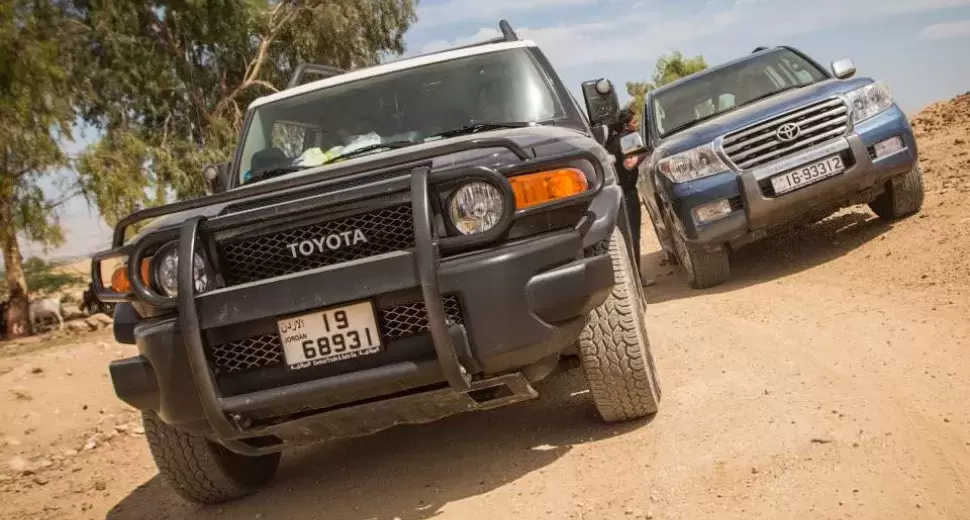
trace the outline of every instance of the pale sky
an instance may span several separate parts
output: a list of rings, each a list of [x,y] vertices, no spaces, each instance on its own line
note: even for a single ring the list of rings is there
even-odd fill
[[[497,36],[499,19],[506,18],[523,38],[535,39],[580,101],[579,84],[586,79],[608,77],[621,88],[626,81],[650,79],[657,56],[678,49],[686,55],[702,54],[710,66],[743,55],[761,45],[794,45],[825,64],[844,56],[853,57],[860,75],[887,81],[902,108],[911,115],[929,103],[970,91],[970,0],[486,0],[420,0],[418,13],[420,20],[406,35],[409,55]],[[69,238],[66,246],[48,253],[52,256],[92,253],[106,244],[111,232],[80,198],[66,205],[60,214]],[[25,254],[39,254],[41,249],[27,246]]]

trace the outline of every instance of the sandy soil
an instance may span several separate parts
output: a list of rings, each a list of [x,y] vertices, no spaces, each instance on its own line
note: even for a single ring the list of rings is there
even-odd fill
[[[422,427],[403,427],[363,439],[307,448],[287,455],[273,484],[260,495],[220,507],[202,508],[182,502],[159,481],[134,413],[115,399],[107,375],[108,361],[133,354],[134,348],[113,343],[106,332],[85,336],[68,345],[43,345],[0,358],[0,518],[214,519],[245,518],[285,519],[564,518],[576,519],[667,518],[948,518],[970,518],[970,251],[970,94],[949,104],[930,107],[915,119],[927,178],[927,198],[922,214],[888,226],[863,207],[850,208],[818,224],[754,245],[737,255],[733,282],[707,291],[689,291],[670,267],[661,267],[654,237],[645,230],[645,265],[660,282],[649,290],[648,325],[666,394],[660,413],[650,421],[608,426],[596,419],[577,371],[564,371],[539,386],[540,400],[490,412],[460,416]]]

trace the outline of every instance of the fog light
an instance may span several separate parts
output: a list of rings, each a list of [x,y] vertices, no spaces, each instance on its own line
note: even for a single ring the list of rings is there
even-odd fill
[[[893,154],[905,148],[901,137],[897,136],[877,143],[874,147],[876,158],[881,158]]]
[[[709,222],[720,218],[732,212],[730,202],[726,199],[721,199],[714,202],[705,204],[694,209],[694,215],[696,220],[701,223]]]

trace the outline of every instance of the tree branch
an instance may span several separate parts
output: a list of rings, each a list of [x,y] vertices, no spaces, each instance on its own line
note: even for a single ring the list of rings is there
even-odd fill
[[[161,148],[165,148],[167,144],[167,140],[169,128],[169,125],[172,115],[170,111],[166,116],[165,120],[163,124],[163,132],[161,144]]]
[[[211,114],[218,114],[227,108],[229,104],[234,102],[236,98],[249,88],[253,86],[263,86],[277,92],[278,90],[271,83],[259,79],[260,72],[265,62],[270,47],[275,40],[280,30],[294,18],[299,8],[295,6],[290,6],[284,1],[276,5],[270,13],[269,33],[261,37],[256,56],[248,64],[242,80],[230,93],[219,101]]]
[[[66,194],[62,194],[61,198],[55,201],[47,203],[44,207],[44,212],[46,213],[51,211],[64,204],[74,197],[83,193],[83,190],[79,188],[75,188],[75,190]]]
[[[181,38],[178,27],[178,22],[174,13],[170,13],[159,29],[165,34],[165,38],[161,38],[170,54],[174,57],[175,66],[181,69],[181,72],[191,79],[191,70],[185,66],[185,61],[189,60],[189,51],[183,49]],[[197,113],[208,123],[212,124],[213,118],[207,108],[203,94],[199,85],[190,85],[184,91],[192,105],[194,105]]]
[[[278,92],[279,90],[269,82],[264,80],[253,80],[250,85],[255,85],[262,86],[274,92]]]

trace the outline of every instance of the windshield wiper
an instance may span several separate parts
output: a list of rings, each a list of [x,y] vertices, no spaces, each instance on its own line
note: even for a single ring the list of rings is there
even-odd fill
[[[338,160],[345,159],[376,150],[385,149],[396,149],[401,148],[415,144],[414,141],[404,140],[381,143],[377,143],[360,148],[334,157],[327,162],[331,163]]]
[[[675,133],[682,131],[706,121],[733,111],[740,107],[735,106],[727,110],[713,113],[707,115],[693,120],[687,123],[678,126],[664,133],[663,136],[669,136]]]
[[[528,122],[519,122],[515,121],[507,122],[493,122],[485,121],[477,122],[472,120],[469,124],[453,129],[429,136],[429,138],[436,137],[441,137],[443,138],[475,133],[481,131],[511,128],[523,128],[532,126],[536,123]]]
[[[308,168],[308,166],[292,165],[285,165],[287,166],[272,167],[255,174],[243,183],[246,185],[262,181],[274,177],[302,170]]]
[[[770,92],[754,98],[750,100],[742,106],[746,106],[758,101],[781,94],[789,91],[798,89],[803,87],[807,85],[792,85],[785,88],[775,91]]]

